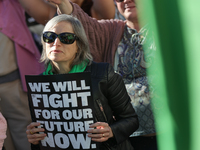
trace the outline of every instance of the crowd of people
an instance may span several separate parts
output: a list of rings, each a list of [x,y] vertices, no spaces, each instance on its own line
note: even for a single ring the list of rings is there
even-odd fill
[[[45,130],[42,128],[37,128],[40,124],[32,120],[29,108],[25,75],[42,75],[49,75],[64,74],[82,72],[91,72],[91,79],[93,83],[94,93],[94,101],[100,100],[102,108],[105,112],[106,120],[101,119],[91,125],[87,135],[94,141],[100,143],[100,149],[153,150],[157,150],[156,132],[151,102],[151,92],[149,89],[149,79],[146,72],[151,63],[146,60],[152,60],[154,56],[150,53],[155,50],[153,39],[147,39],[148,25],[141,27],[138,20],[137,7],[135,0],[48,0],[48,2],[44,0],[0,0],[0,41],[1,66],[0,75],[0,112],[2,113],[0,125],[2,131],[0,137],[0,147],[11,150],[39,150],[39,142],[46,137],[45,133],[39,133]],[[26,13],[38,23],[44,25],[41,37],[42,50],[38,49],[26,21]],[[148,53],[144,53],[143,46],[146,40],[152,40],[148,48]],[[116,12],[120,13],[121,17],[116,17]],[[97,112],[98,107],[95,106]],[[98,115],[94,117],[98,118]]]

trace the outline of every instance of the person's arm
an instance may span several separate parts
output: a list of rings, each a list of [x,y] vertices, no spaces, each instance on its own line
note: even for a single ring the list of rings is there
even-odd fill
[[[18,0],[27,13],[32,17],[39,23],[44,25],[52,18],[53,18],[56,13],[56,6],[53,5],[48,3],[43,0]]]
[[[3,146],[4,140],[6,137],[7,123],[5,119],[1,113],[0,114],[0,150]]]
[[[104,19],[114,19],[115,15],[115,8],[114,1],[112,0],[93,0],[92,12],[92,17],[99,19],[97,20]]]
[[[130,97],[129,97],[127,92],[123,81],[121,76],[118,74],[114,73],[114,69],[109,64],[108,75],[108,94],[109,104],[112,110],[113,110],[113,114],[116,120],[116,122],[110,125],[111,128],[114,136],[117,143],[118,144],[126,140],[132,133],[138,129],[139,125],[138,118],[136,113],[131,103]]]

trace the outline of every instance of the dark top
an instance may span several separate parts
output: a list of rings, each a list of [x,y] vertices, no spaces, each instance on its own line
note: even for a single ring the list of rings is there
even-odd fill
[[[91,79],[93,96],[96,121],[101,122],[107,122],[111,128],[113,133],[114,137],[109,139],[105,142],[100,143],[100,150],[110,150],[108,149],[117,150],[133,150],[133,148],[127,140],[130,135],[135,131],[136,131],[139,125],[137,116],[133,107],[130,102],[130,98],[127,93],[124,83],[121,76],[114,72],[113,67],[107,63],[98,63],[92,62],[91,66],[87,66],[84,72],[91,72]],[[39,150],[39,147],[32,145],[32,150]]]

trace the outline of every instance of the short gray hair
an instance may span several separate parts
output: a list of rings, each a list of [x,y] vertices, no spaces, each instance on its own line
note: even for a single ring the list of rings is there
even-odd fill
[[[89,45],[85,31],[81,23],[77,18],[70,15],[64,14],[62,14],[57,16],[52,18],[52,19],[48,21],[43,30],[43,32],[48,31],[52,28],[57,24],[60,22],[67,22],[71,24],[73,29],[74,33],[78,38],[77,42],[78,52],[75,58],[72,63],[72,66],[78,64],[79,64],[83,61],[87,59],[90,61],[89,65],[93,59],[92,55],[90,53]],[[41,54],[40,62],[44,62],[46,69],[50,61],[47,56],[46,53],[46,48],[44,40],[43,42],[43,38],[41,35],[41,39],[43,47],[42,56]]]

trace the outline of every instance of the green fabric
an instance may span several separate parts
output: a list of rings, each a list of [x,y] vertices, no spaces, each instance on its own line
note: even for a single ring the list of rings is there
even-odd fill
[[[89,62],[89,60],[87,60],[83,61],[81,64],[75,65],[73,66],[69,73],[75,73],[82,72],[86,69],[87,65]],[[43,75],[53,75],[52,68],[52,66],[49,62],[47,69],[46,69],[44,73],[43,71]]]
[[[199,7],[200,5],[200,0],[170,0],[166,1],[154,0],[137,0],[138,9],[141,23],[144,23],[145,18],[150,20],[146,20],[151,26],[154,33],[156,46],[156,58],[155,62],[148,70],[148,76],[155,76],[153,83],[156,90],[157,95],[153,97],[152,106],[158,106],[153,110],[155,118],[158,143],[158,150],[196,150],[200,149],[199,134],[200,136],[200,116],[199,118],[200,110],[199,108],[200,104],[199,98],[200,72],[199,68],[200,60],[199,58],[200,54],[199,33],[200,21],[199,17],[200,11]],[[157,72],[153,71],[157,68]]]

